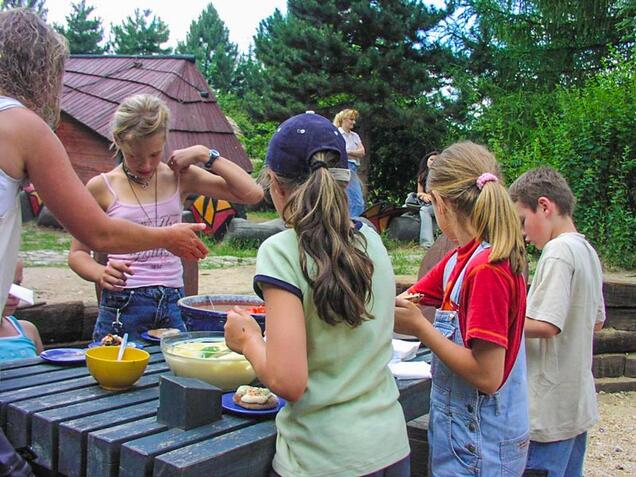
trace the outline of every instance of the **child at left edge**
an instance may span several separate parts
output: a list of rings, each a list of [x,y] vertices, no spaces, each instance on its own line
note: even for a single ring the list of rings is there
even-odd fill
[[[521,476],[524,471],[529,443],[529,432],[525,351],[523,336],[525,314],[526,286],[523,274],[525,263],[525,248],[519,221],[514,206],[500,177],[499,166],[494,157],[485,147],[469,142],[461,142],[446,148],[431,164],[426,187],[431,196],[438,225],[449,239],[459,244],[458,248],[450,252],[419,281],[405,292],[423,294],[419,304],[438,307],[433,325],[424,317],[418,307],[403,298],[404,293],[396,298],[395,331],[416,336],[433,351],[428,440],[429,444],[429,470],[431,476]]]
[[[42,342],[38,331],[35,325],[28,321],[17,319],[13,316],[21,299],[9,294],[4,309],[0,318],[0,361],[37,357],[43,350]],[[23,279],[23,262],[19,258],[16,266],[14,283],[20,285]]]

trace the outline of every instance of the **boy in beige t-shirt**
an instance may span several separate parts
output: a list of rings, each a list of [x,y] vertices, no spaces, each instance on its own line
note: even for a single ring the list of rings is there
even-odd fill
[[[597,254],[584,236],[577,232],[572,217],[575,200],[567,183],[557,171],[547,167],[541,167],[525,173],[512,184],[510,192],[522,223],[526,240],[542,251],[528,295],[525,329],[527,359],[530,425],[530,445],[526,470],[526,476],[581,476],[585,453],[587,430],[598,421],[598,415],[594,379],[591,371],[593,332],[601,329],[605,316],[602,288],[602,270]]]

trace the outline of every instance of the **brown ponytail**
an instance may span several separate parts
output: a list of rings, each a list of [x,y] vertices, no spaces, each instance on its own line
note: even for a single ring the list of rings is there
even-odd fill
[[[319,167],[321,162],[331,167],[338,162],[340,156],[330,151],[319,151],[310,159],[314,165],[308,177],[292,179],[277,175],[277,180],[291,195],[283,211],[283,220],[296,231],[299,241],[302,273],[312,288],[314,302],[320,318],[331,325],[344,321],[354,328],[365,320],[373,318],[366,309],[371,297],[371,280],[373,272],[373,263],[366,253],[366,238],[351,225],[345,192],[341,184],[335,180],[327,167]]]

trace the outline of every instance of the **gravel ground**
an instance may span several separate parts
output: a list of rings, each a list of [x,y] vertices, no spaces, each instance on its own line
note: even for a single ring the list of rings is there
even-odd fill
[[[609,477],[636,476],[636,392],[622,393],[606,393],[600,392],[598,396],[600,419],[599,423],[589,432],[588,447],[586,458],[585,477]]]

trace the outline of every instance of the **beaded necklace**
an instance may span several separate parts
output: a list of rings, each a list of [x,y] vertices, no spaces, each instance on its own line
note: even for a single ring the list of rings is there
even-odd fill
[[[131,177],[127,175],[128,183],[131,190],[139,206],[148,220],[149,223],[153,223],[149,215],[139,199],[132,185],[132,182],[139,183],[131,179]],[[154,223],[155,227],[158,227],[158,222],[157,189],[157,172],[156,169],[154,175],[155,181],[154,200],[155,218]],[[147,186],[144,187],[141,183],[142,188],[146,188]],[[124,173],[126,170],[125,165],[124,167]],[[149,179],[148,185],[150,181]]]
[[[129,181],[133,181],[134,182],[142,187],[142,189],[146,189],[149,187],[151,178],[147,180],[137,175],[133,174],[128,168],[125,162],[126,161],[122,161],[122,169]],[[155,173],[156,175],[156,170]]]

